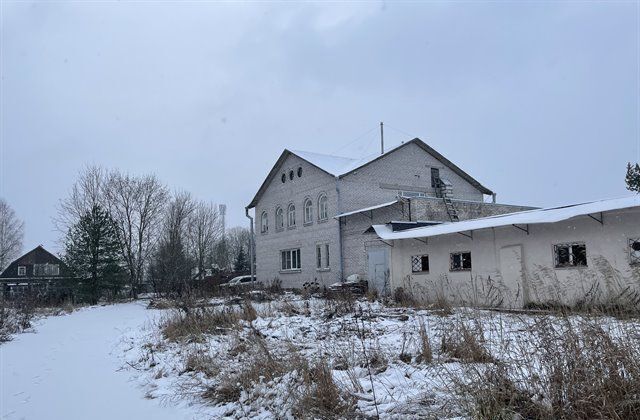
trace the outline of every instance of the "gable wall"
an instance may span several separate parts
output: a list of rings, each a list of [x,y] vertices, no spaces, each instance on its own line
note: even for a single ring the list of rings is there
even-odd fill
[[[476,201],[483,201],[483,194],[461,177],[414,143],[407,145],[356,171],[340,179],[340,187],[342,202],[341,211],[345,212],[394,200],[397,196],[399,190],[406,189],[424,192],[435,197],[435,192],[431,185],[431,167],[439,168],[441,178],[447,179],[452,183],[454,198],[463,200]]]
[[[282,282],[282,286],[287,288],[302,287],[305,282],[317,281],[322,284],[330,284],[338,281],[339,264],[338,223],[333,217],[336,213],[337,205],[336,182],[334,177],[292,154],[285,161],[277,174],[267,187],[256,205],[255,212],[256,274],[258,280],[266,284],[277,278]],[[300,248],[302,268],[299,272],[282,272],[280,264],[280,250]],[[317,271],[315,259],[316,243],[330,243],[330,270]],[[327,193],[329,208],[329,220],[322,222],[318,222],[317,199],[322,192]],[[313,222],[307,226],[303,222],[303,203],[307,196],[313,201]],[[294,203],[296,210],[296,227],[290,230],[286,225],[286,211],[289,203]],[[278,206],[283,208],[285,216],[285,227],[283,231],[275,231],[275,213]],[[269,228],[266,234],[261,233],[260,217],[263,211],[268,213]],[[281,182],[281,173],[288,175],[285,184]],[[289,180],[289,170],[294,170],[294,180]],[[297,168],[302,167],[302,177],[297,176]]]

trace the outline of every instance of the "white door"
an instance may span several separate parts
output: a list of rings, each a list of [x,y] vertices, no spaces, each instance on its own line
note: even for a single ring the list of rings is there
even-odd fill
[[[522,308],[523,303],[524,267],[522,244],[500,248],[500,265],[502,277],[505,286],[503,306],[510,308]]]
[[[376,290],[381,294],[389,294],[389,262],[388,264],[389,253],[387,248],[370,248],[368,251],[368,275],[369,287]]]

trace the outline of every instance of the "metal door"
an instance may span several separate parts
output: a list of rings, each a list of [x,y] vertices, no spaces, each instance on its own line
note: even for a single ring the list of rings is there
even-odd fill
[[[376,290],[381,294],[387,294],[389,291],[389,261],[388,263],[389,255],[388,248],[370,248],[368,251],[368,275],[369,287]]]

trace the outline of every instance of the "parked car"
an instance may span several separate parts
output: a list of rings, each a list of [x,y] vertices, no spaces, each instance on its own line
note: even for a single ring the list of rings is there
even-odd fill
[[[228,282],[221,285],[223,287],[249,287],[254,286],[259,283],[256,278],[249,275],[239,276],[235,277]]]

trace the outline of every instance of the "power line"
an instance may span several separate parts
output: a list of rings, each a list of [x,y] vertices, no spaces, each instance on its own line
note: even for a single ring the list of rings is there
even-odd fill
[[[331,153],[332,154],[336,153],[355,143],[378,128],[378,126],[374,126],[374,127],[368,130],[357,137],[351,141],[345,144]]]

